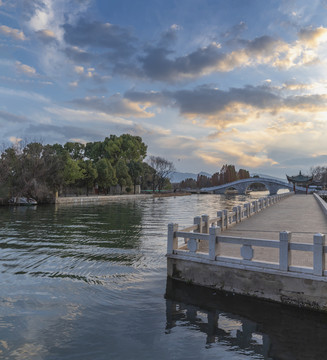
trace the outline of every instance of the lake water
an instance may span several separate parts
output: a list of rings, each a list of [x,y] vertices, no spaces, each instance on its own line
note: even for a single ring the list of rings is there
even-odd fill
[[[193,195],[192,196],[116,201],[103,205],[63,206],[41,206],[34,208],[0,208],[0,359],[34,360],[43,359],[240,359],[325,359],[327,348],[327,319],[325,315],[215,292],[166,280],[166,244],[167,224],[174,221],[182,225],[192,225],[193,217],[204,213],[214,216],[217,210],[232,207],[251,198],[243,196]],[[252,196],[259,197],[261,193]]]

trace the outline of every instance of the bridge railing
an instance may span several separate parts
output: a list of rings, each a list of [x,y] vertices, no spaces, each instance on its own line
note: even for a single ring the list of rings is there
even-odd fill
[[[279,240],[244,238],[221,235],[221,228],[218,226],[212,226],[209,230],[209,234],[193,233],[188,233],[180,231],[171,232],[172,236],[176,239],[180,237],[187,238],[187,245],[174,250],[169,255],[176,255],[186,260],[206,260],[210,263],[214,262],[223,266],[238,268],[245,266],[250,269],[267,270],[277,270],[287,272],[302,274],[309,274],[319,276],[327,276],[327,270],[325,264],[325,255],[327,252],[327,247],[325,244],[325,235],[316,233],[313,237],[313,243],[291,243],[292,233],[286,231],[280,232]],[[278,258],[275,262],[258,259],[253,260],[254,256],[254,248],[262,248],[277,249],[278,253]],[[312,260],[312,266],[295,266],[292,262],[292,255],[293,251],[297,251],[306,252]],[[233,251],[233,256],[224,255],[223,244],[234,245],[238,245],[240,253],[237,257]]]
[[[222,231],[284,198],[291,194],[286,192],[286,194],[271,196],[247,203],[242,206],[234,207],[232,213],[226,210],[218,211],[217,216],[212,218],[207,215],[198,216],[194,218],[194,225],[179,230],[178,224],[168,224],[168,233],[167,256],[172,256],[176,255],[187,260],[193,260],[200,259],[231,267],[244,267],[275,270],[290,272],[303,273],[321,276],[327,276],[327,270],[325,267],[325,255],[327,252],[327,247],[325,244],[325,235],[321,234],[314,234],[312,243],[299,243],[291,242],[292,233],[286,231],[280,232],[279,240],[258,239],[230,236],[224,236]],[[296,266],[292,262],[292,255],[293,251],[299,251],[307,253],[307,258],[311,259],[312,266]],[[275,249],[278,253],[276,261],[266,260],[264,255],[262,258],[254,258],[254,248],[260,248],[261,250],[265,248]],[[239,250],[238,255],[233,246],[238,246]]]
[[[216,217],[209,217],[209,215],[204,214],[200,216],[196,216],[193,221],[193,225],[182,229],[179,231],[184,232],[209,233],[209,228],[213,225],[220,226],[222,231],[250,217],[268,207],[293,194],[294,193],[289,192],[287,193],[279,194],[261,198],[253,201],[244,203],[243,205],[235,206],[231,212],[225,209],[218,211]]]

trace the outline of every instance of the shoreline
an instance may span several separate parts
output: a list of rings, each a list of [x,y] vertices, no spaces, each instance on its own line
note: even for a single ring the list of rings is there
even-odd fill
[[[41,203],[37,205],[47,205],[52,204],[56,205],[69,204],[76,204],[99,203],[103,203],[112,201],[123,200],[132,200],[154,198],[170,197],[183,196],[188,196],[193,194],[191,193],[150,193],[148,194],[133,194],[111,195],[102,195],[80,196],[76,196],[58,197],[49,202],[45,203]],[[0,198],[0,206],[14,206],[8,203],[8,199]],[[14,205],[17,206],[24,206],[22,205]]]

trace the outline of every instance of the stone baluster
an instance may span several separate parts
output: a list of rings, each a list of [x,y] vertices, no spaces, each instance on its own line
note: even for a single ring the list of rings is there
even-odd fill
[[[174,250],[178,249],[178,239],[175,235],[175,234],[178,230],[178,224],[174,223],[169,223],[168,225],[168,229],[167,254],[173,254]]]
[[[242,220],[242,206],[240,205],[238,206],[238,210],[239,222],[243,221]]]
[[[314,275],[322,276],[324,274],[325,266],[325,255],[324,253],[323,248],[325,244],[325,235],[318,233],[319,234],[315,234],[313,238],[314,242],[313,249],[313,271]]]
[[[225,228],[226,230],[229,226],[229,219],[228,212],[225,208],[223,211],[224,213]]]
[[[204,214],[201,216],[202,220],[202,231],[200,232],[205,233],[209,233],[209,215],[205,214]]]
[[[196,216],[194,219],[194,225],[197,225],[198,227],[197,231],[194,231],[200,233],[201,233],[202,229],[202,220],[201,216]]]
[[[287,271],[288,271],[288,269],[291,264],[291,252],[289,249],[289,243],[291,240],[292,233],[287,231],[282,231],[279,236],[280,240],[279,247],[279,262],[280,270]]]
[[[221,232],[221,228],[218,226],[211,226],[209,230],[209,259],[211,260],[215,260],[216,256],[219,255],[219,242],[218,237]]]
[[[222,211],[218,211],[217,214],[217,218],[218,216],[221,220],[220,219],[221,230],[223,231],[225,228],[224,223],[225,225],[225,213]]]
[[[247,217],[248,219],[251,215],[251,204],[249,203],[247,203],[245,204],[247,211],[246,210]]]

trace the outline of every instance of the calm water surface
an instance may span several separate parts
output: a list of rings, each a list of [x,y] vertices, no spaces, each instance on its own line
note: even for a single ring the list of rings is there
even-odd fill
[[[274,304],[263,303],[234,296],[228,296],[166,280],[166,244],[167,224],[174,221],[182,225],[191,225],[193,217],[205,213],[214,216],[217,210],[234,206],[250,199],[243,196],[194,195],[186,197],[179,197],[116,201],[103,205],[43,207],[31,208],[0,208],[0,359],[235,359],[326,359],[327,319],[325,315],[306,312]]]

